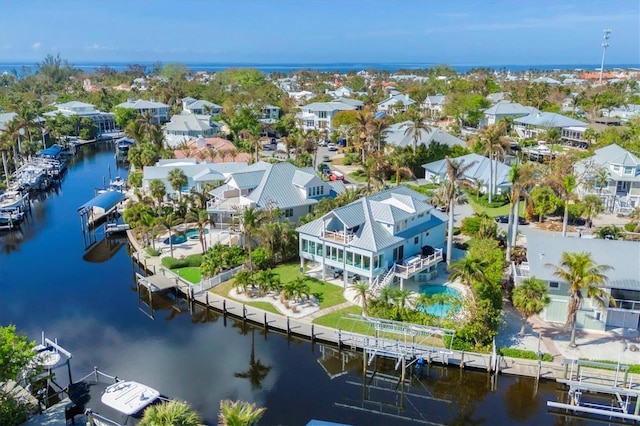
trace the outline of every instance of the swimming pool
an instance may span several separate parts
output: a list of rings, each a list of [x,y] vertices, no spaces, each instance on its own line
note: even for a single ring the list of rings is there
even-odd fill
[[[429,296],[440,295],[441,293],[444,297],[441,304],[439,301],[428,306],[421,305],[416,309],[428,314],[440,317],[444,317],[448,315],[453,308],[452,303],[456,298],[460,300],[462,296],[460,292],[454,288],[442,285],[432,285],[428,284],[420,287],[420,292]]]
[[[199,240],[199,233],[198,229],[194,228],[189,228],[186,232],[172,235],[171,239],[172,244],[180,244],[185,242],[188,240]],[[169,244],[169,238],[167,238],[162,242],[165,244]],[[204,229],[204,233],[205,235],[209,233],[209,229]]]

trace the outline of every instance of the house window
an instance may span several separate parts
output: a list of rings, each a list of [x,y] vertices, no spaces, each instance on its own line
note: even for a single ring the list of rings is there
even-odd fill
[[[371,260],[369,256],[367,255],[368,256],[363,256],[363,269],[368,270],[370,270],[370,262]]]
[[[327,112],[325,111],[318,111],[318,117],[321,118],[326,119],[327,117]]]
[[[549,287],[552,288],[556,289],[559,288],[559,283],[557,282],[549,282]]]
[[[425,237],[428,237],[429,236],[429,232],[426,232],[425,235]]]
[[[419,240],[419,237],[417,236],[415,237],[414,238],[414,244],[418,244]]]
[[[634,167],[632,166],[625,166],[624,170],[624,174],[627,175],[632,175],[634,171]]]
[[[307,252],[308,250],[308,241],[306,239],[302,239],[302,252]]]
[[[423,218],[424,217],[424,213],[420,213],[418,216],[418,218]]]
[[[289,209],[285,209],[285,217],[292,217],[293,215],[293,209],[291,208]]]
[[[314,205],[309,205],[308,213],[309,211],[309,213],[313,213],[314,209]]]
[[[315,123],[314,120],[306,120],[305,122],[305,126],[308,127],[314,127]]]
[[[619,165],[613,165],[612,167],[613,171],[618,172],[620,172],[621,168],[621,166]]]

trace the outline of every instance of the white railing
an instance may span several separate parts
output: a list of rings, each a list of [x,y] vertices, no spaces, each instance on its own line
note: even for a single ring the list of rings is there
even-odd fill
[[[389,269],[382,279],[379,278],[383,275],[382,274],[378,275],[370,287],[370,293],[375,296],[379,294],[383,288],[387,286],[393,279],[395,275],[395,270],[396,264],[393,264]]]
[[[225,271],[213,277],[206,279],[202,279],[199,284],[193,285],[194,289],[199,293],[210,289],[223,282],[227,281],[234,276],[241,270],[244,269],[244,265]]]
[[[396,273],[404,278],[407,278],[421,271],[427,267],[435,263],[442,261],[443,257],[442,253],[442,249],[436,249],[434,253],[430,255],[426,256],[419,255],[412,258],[408,261],[406,265],[396,264]]]
[[[339,231],[333,231],[323,230],[322,238],[340,242],[344,243],[348,243],[352,241],[355,235],[354,233]]]

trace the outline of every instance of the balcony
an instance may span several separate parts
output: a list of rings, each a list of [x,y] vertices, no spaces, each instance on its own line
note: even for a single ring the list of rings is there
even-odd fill
[[[343,244],[348,244],[352,241],[355,236],[355,234],[351,232],[335,231],[324,230],[322,234],[321,238],[327,240]]]
[[[206,210],[209,212],[234,212],[241,211],[242,207],[240,203],[240,197],[232,197],[227,199],[219,200],[213,200],[207,201],[207,206]]]
[[[442,249],[436,249],[434,253],[427,256],[417,255],[407,259],[401,264],[395,264],[395,274],[405,279],[409,278],[423,271],[427,268],[442,261],[443,260]]]
[[[530,277],[530,271],[528,262],[523,262],[519,265],[517,265],[512,261],[511,268],[511,274],[514,280],[515,285],[518,286],[521,282],[523,280]]]

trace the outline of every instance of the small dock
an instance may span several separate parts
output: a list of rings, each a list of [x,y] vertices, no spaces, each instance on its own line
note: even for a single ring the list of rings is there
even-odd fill
[[[145,277],[139,274],[136,274],[136,281],[139,287],[143,287],[147,288],[150,293],[172,289],[178,287],[177,279],[168,277],[163,274],[158,274]]]

